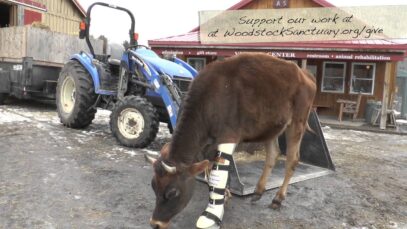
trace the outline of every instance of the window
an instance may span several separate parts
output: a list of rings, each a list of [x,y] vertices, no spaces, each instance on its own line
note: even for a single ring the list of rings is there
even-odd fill
[[[187,63],[196,69],[198,72],[204,68],[206,64],[206,59],[204,58],[187,58]]]
[[[343,93],[344,91],[344,87],[346,68],[346,63],[344,62],[324,62],[323,69],[323,73],[321,89],[322,92],[326,92]]]
[[[367,94],[372,95],[373,93],[375,77],[375,64],[373,63],[352,63],[351,84],[350,93],[356,94],[357,93]]]
[[[314,77],[315,78],[317,74],[317,65],[307,65],[306,68]]]

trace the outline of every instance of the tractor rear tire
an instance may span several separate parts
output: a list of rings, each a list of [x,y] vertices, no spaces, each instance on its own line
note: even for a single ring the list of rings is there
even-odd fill
[[[64,125],[68,127],[77,129],[84,128],[90,125],[95,116],[96,110],[93,106],[97,97],[94,91],[93,81],[91,76],[79,62],[72,60],[65,64],[65,65],[61,71],[57,84],[56,95],[56,102],[58,114],[61,122]]]
[[[126,96],[123,100],[119,100],[115,105],[110,116],[110,126],[112,133],[121,144],[128,147],[143,148],[149,145],[155,138],[157,134],[159,126],[159,119],[156,110],[152,104],[144,98],[139,96]]]

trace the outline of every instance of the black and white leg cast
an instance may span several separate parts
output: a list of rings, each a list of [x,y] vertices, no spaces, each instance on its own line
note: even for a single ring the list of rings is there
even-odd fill
[[[223,217],[224,211],[225,189],[227,184],[229,173],[229,169],[230,163],[236,144],[232,143],[225,144],[218,144],[218,155],[217,160],[214,164],[210,174],[209,181],[209,204],[196,223],[196,227],[200,229],[212,229],[219,228]]]

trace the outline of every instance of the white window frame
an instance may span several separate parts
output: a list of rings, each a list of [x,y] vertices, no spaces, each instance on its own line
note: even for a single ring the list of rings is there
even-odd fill
[[[306,67],[307,70],[312,74],[314,78],[317,76],[318,70],[318,66],[315,64],[307,64]]]
[[[199,61],[203,61],[203,69],[206,65],[206,58],[200,57],[188,57],[187,59],[187,63],[192,66],[190,63],[190,60]],[[193,67],[195,68],[194,65]]]
[[[354,66],[357,65],[373,65],[373,74],[372,79],[357,79],[360,80],[367,80],[372,81],[372,91],[369,93],[362,93],[360,94],[369,95],[373,95],[374,93],[375,82],[376,68],[376,63],[368,62],[353,62],[352,64],[351,73],[351,77],[350,82],[351,80],[349,93],[352,94],[359,94],[359,92],[354,92],[353,89],[353,84],[354,80],[353,78]]]
[[[345,91],[346,71],[347,63],[345,62],[338,62],[330,61],[327,61],[323,62],[322,82],[321,83],[321,92],[334,93],[342,93],[342,95]],[[326,77],[325,76],[325,72],[326,64],[342,64],[344,69],[342,79],[342,91],[336,91],[328,90],[324,90],[324,82]],[[338,77],[328,77],[331,78],[340,78]]]

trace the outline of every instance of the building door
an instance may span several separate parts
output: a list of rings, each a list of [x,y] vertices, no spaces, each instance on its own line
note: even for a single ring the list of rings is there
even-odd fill
[[[18,25],[17,16],[17,5],[13,5],[0,2],[0,28],[3,27],[9,27]]]

